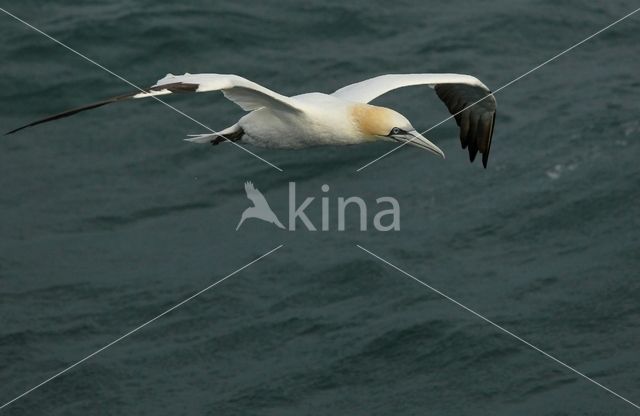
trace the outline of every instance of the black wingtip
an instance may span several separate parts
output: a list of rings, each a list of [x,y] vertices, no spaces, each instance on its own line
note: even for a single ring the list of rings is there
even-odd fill
[[[35,125],[37,125],[49,120],[49,118],[48,118],[44,120],[41,120],[27,124],[12,130],[4,134],[5,136],[13,134],[19,131]]]
[[[100,107],[108,104],[133,98],[142,91],[148,93],[153,91],[166,89],[172,92],[196,92],[199,84],[187,83],[174,83],[172,84],[165,84],[160,86],[152,87],[126,94],[113,97],[80,107],[69,110],[53,115],[44,118],[33,122],[8,132],[4,134],[7,135],[12,134],[23,129],[47,122],[63,118],[88,110]]]
[[[20,130],[25,127],[22,127],[15,129],[5,133],[4,136],[7,136],[12,134]]]
[[[470,142],[468,145],[468,149],[469,159],[471,163],[473,163],[476,157],[478,150],[474,142]]]
[[[492,139],[494,131],[496,117],[497,111],[494,111],[490,127],[490,131],[489,133],[488,140],[485,151],[484,151],[482,160],[484,168],[486,169],[488,164],[489,154],[491,149]]]

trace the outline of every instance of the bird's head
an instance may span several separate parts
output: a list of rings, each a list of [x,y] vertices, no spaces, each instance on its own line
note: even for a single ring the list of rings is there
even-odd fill
[[[358,104],[353,107],[351,112],[356,128],[363,137],[369,140],[383,140],[409,144],[429,151],[444,158],[444,153],[434,144],[419,133],[404,116],[393,110],[388,108],[364,104]]]

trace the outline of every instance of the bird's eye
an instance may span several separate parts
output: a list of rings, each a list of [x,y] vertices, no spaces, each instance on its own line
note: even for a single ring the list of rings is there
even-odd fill
[[[396,127],[395,127],[391,130],[390,135],[396,135],[401,133],[403,131],[400,128]]]

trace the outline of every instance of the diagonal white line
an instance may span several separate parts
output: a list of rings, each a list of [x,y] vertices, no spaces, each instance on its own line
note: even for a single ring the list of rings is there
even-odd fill
[[[146,93],[147,91],[119,75],[62,42],[6,10],[0,7],[0,10],[9,16],[22,23],[37,32],[82,58],[112,75],[140,91]],[[151,95],[150,97],[163,104],[169,108],[208,130],[212,133],[224,138],[224,139],[233,144],[240,149],[251,155],[281,172],[284,170],[282,169],[258,155],[237,143],[228,139],[214,130],[161,99],[156,96]]]
[[[640,10],[640,8],[638,8],[601,29],[561,52],[548,59],[530,70],[503,85],[488,95],[478,100],[456,113],[448,117],[426,130],[420,133],[422,135],[441,125],[466,110],[474,106],[480,102],[527,76],[570,51],[631,16]],[[401,148],[407,144],[411,143],[415,138],[411,138],[410,140],[406,141],[357,169],[356,172],[359,172],[376,162]]]
[[[69,371],[84,362],[143,328],[195,298],[243,270],[269,255],[281,248],[285,244],[281,244],[273,249],[250,262],[230,273],[221,279],[213,283],[205,288],[194,294],[149,320],[116,339],[71,365],[62,370],[45,380],[16,397],[0,406],[0,410],[4,408],[32,392]]]
[[[612,390],[565,363],[527,341],[496,323],[433,287],[393,264],[362,246],[356,244],[356,246],[373,257],[379,260],[434,292],[460,307],[512,337],[524,344],[533,349],[585,379],[631,405],[640,411],[640,406],[617,393]]]

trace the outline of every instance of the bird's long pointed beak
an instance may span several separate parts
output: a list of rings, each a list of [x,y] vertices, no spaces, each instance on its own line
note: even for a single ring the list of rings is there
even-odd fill
[[[397,140],[401,142],[406,142],[407,144],[415,146],[429,151],[444,158],[445,158],[445,154],[440,148],[423,136],[418,132],[416,130],[412,130],[402,135],[398,135],[392,136]]]

